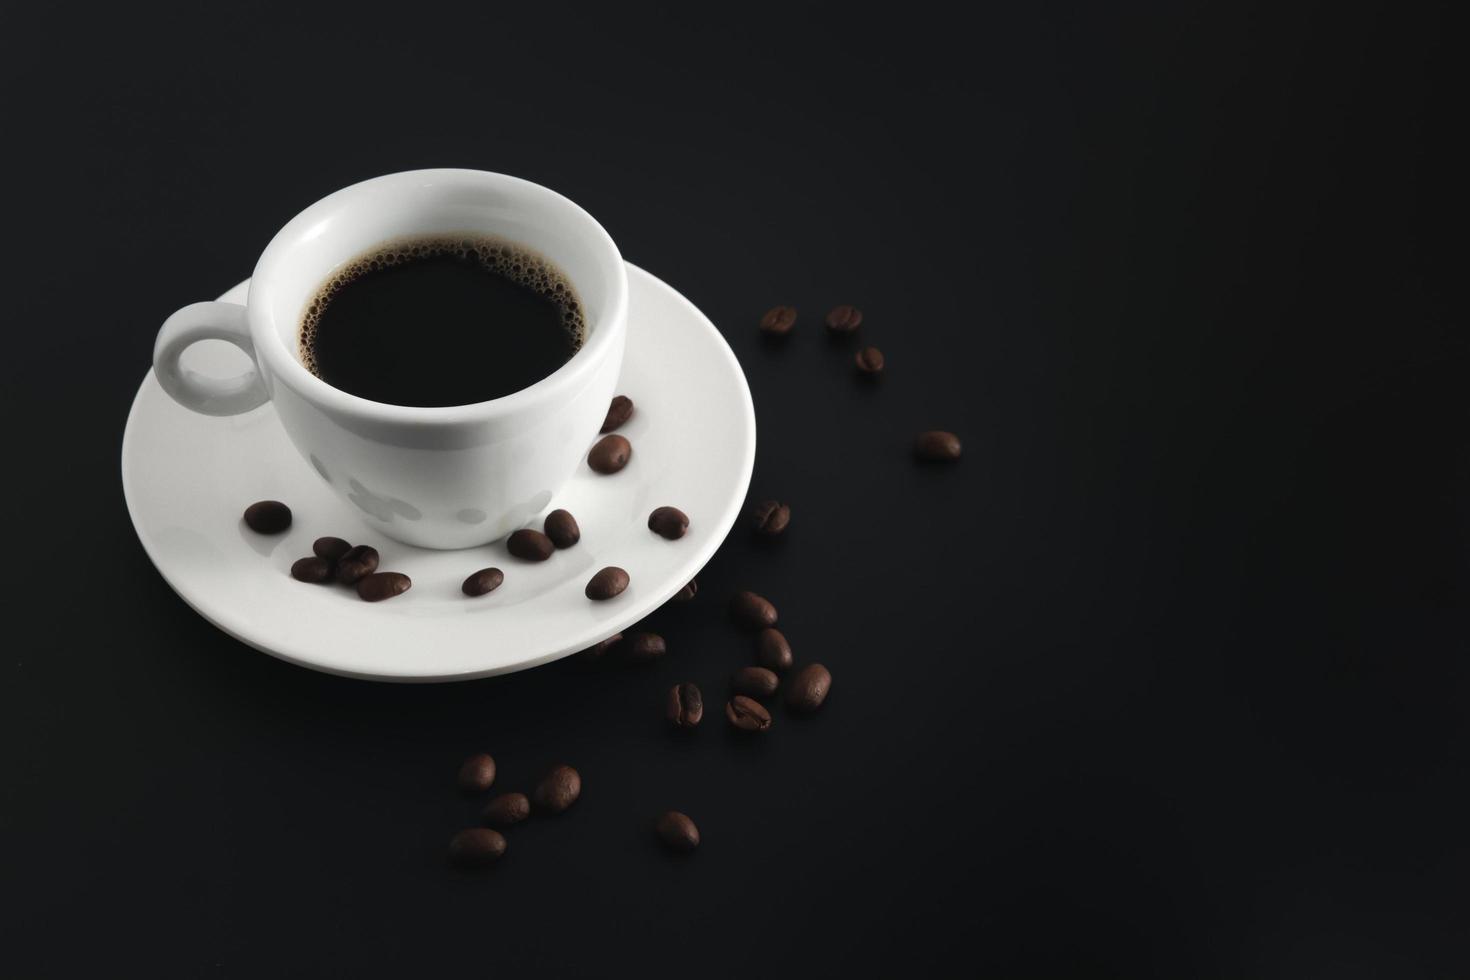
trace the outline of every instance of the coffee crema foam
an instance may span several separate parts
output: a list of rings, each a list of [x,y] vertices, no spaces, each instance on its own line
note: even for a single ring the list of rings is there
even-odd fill
[[[364,275],[415,260],[450,255],[467,261],[473,254],[485,268],[537,293],[558,307],[563,325],[571,338],[571,350],[578,351],[586,339],[585,315],[574,288],[563,272],[549,261],[525,246],[497,236],[478,234],[432,234],[392,240],[357,257],[339,269],[317,290],[302,316],[298,347],[303,365],[314,375],[320,376],[313,347],[322,313],[340,290]]]

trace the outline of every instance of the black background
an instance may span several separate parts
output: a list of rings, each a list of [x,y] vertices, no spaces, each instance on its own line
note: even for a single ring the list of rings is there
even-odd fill
[[[983,7],[967,22],[910,4],[882,13],[508,5],[141,9],[6,8],[2,30],[6,435],[6,563],[0,963],[13,976],[96,975],[603,975],[623,966],[683,975],[977,973],[995,976],[1403,977],[1464,975],[1470,706],[1465,344],[1452,300],[1448,136],[1463,126],[1445,8],[1186,3],[1147,12],[1108,5]],[[702,575],[699,601],[654,614],[672,654],[647,671],[560,664],[509,677],[447,686],[394,687],[318,675],[248,650],[191,613],[153,570],[133,535],[120,492],[117,457],[126,414],[165,315],[241,280],[275,230],[309,202],[360,178],[428,165],[498,169],[558,188],[599,217],[629,258],[683,291],[723,329],[751,380],[761,437],[752,495],[789,500],[795,524],[780,548],[758,548],[739,527]],[[690,740],[671,739],[659,716],[666,686],[693,678],[716,700],[750,651],[723,619],[724,597],[743,586],[772,596],[799,657],[831,666],[835,689],[823,713],[742,745],[714,717]],[[477,811],[451,785],[461,758],[483,748],[500,759],[502,788],[523,787],[555,760],[581,768],[585,795],[569,815],[516,828],[504,864],[485,876],[445,868],[445,841]],[[890,369],[869,388],[818,328],[822,311],[855,302]],[[693,814],[706,841],[689,861],[661,853],[648,825],[667,806]],[[966,457],[954,468],[921,469],[907,457],[913,432],[937,426],[961,433]],[[799,332],[779,351],[762,345],[754,321],[781,302],[801,308]]]

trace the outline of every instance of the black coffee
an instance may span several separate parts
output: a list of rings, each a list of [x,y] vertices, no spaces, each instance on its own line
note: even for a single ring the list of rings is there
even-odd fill
[[[332,386],[363,398],[396,405],[425,407],[473,404],[519,391],[550,375],[574,354],[584,339],[584,316],[575,292],[563,273],[544,258],[500,238],[456,236],[392,241],[356,259],[324,285],[308,307],[301,329],[300,353],[308,369]]]

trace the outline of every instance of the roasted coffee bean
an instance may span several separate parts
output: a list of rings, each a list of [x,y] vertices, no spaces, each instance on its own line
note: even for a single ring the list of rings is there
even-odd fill
[[[685,602],[693,600],[696,596],[698,591],[698,582],[692,579],[673,596],[671,601]]]
[[[699,724],[703,713],[702,695],[699,688],[690,681],[674,685],[670,690],[667,698],[666,715],[669,721],[675,726],[682,729],[691,729]]]
[[[749,732],[763,732],[770,728],[771,722],[771,715],[760,703],[744,695],[736,695],[726,704],[726,716],[730,724],[740,731]]]
[[[918,459],[929,462],[949,462],[960,459],[962,449],[959,437],[951,432],[935,430],[920,433],[915,442],[914,451]]]
[[[349,542],[337,537],[325,536],[315,540],[313,544],[313,551],[315,555],[333,563],[341,559],[352,547]]]
[[[865,375],[876,376],[883,371],[885,363],[884,355],[878,348],[870,346],[862,349],[855,354],[855,364],[858,371]]]
[[[791,648],[783,633],[774,628],[760,630],[756,638],[756,660],[759,665],[770,670],[783,673],[793,665],[793,656]]]
[[[862,312],[856,307],[844,304],[833,308],[825,317],[825,325],[832,334],[849,334],[857,330],[863,319]]]
[[[733,597],[730,604],[730,612],[736,623],[748,629],[756,630],[774,626],[778,618],[776,609],[768,600],[752,592],[742,590]]]
[[[613,431],[625,424],[631,417],[634,411],[634,403],[627,396],[618,395],[613,398],[601,429],[600,433],[605,434]]]
[[[577,544],[580,539],[580,529],[575,519],[571,513],[563,509],[557,509],[548,514],[544,522],[544,533],[552,541],[556,548],[561,549],[569,548]]]
[[[513,556],[523,560],[536,562],[545,561],[555,552],[555,545],[547,535],[533,529],[521,529],[512,533],[507,540],[506,546],[509,553]]]
[[[806,664],[788,679],[785,699],[789,709],[799,712],[811,712],[819,709],[827,697],[831,684],[831,673],[820,663]]]
[[[263,534],[278,534],[288,529],[292,523],[292,513],[289,507],[282,502],[271,500],[262,500],[250,505],[244,512],[244,521],[253,531]]]
[[[691,851],[698,847],[700,840],[699,832],[693,821],[686,815],[677,811],[667,811],[658,818],[655,825],[655,832],[662,842],[672,850],[683,852]]]
[[[587,661],[600,661],[608,651],[623,641],[623,633],[618,633],[594,645],[581,651],[578,656]]]
[[[764,698],[774,694],[779,684],[779,678],[772,670],[762,667],[749,666],[739,669],[731,677],[731,688],[734,693],[753,698]]]
[[[791,306],[779,305],[770,309],[761,317],[759,325],[762,332],[768,335],[781,336],[787,335],[794,325],[797,317],[797,311]]]
[[[610,566],[602,569],[591,578],[587,584],[585,591],[587,598],[594,600],[605,600],[610,599],[622,593],[627,587],[629,583],[629,577],[627,571],[615,566]]]
[[[614,474],[626,466],[632,453],[632,447],[628,440],[621,435],[611,434],[604,437],[595,444],[588,455],[589,466],[595,471],[601,474]]]
[[[676,540],[683,537],[687,533],[690,521],[687,515],[677,508],[670,506],[660,506],[652,511],[648,519],[648,526],[652,531],[669,540]]]
[[[532,799],[537,809],[547,813],[558,814],[569,808],[580,797],[581,783],[579,773],[573,768],[566,765],[559,765],[552,769],[533,790]]]
[[[462,792],[469,793],[483,792],[492,786],[496,775],[496,765],[493,757],[485,753],[478,753],[466,759],[458,772],[458,785]]]
[[[503,583],[504,577],[503,573],[500,569],[493,567],[488,567],[475,572],[466,578],[462,584],[462,592],[467,596],[476,597],[481,596],[493,591]]]
[[[769,499],[758,504],[750,511],[755,529],[758,533],[772,537],[782,534],[789,524],[791,516],[790,506]]]
[[[336,562],[336,579],[343,584],[354,584],[377,570],[379,562],[379,554],[373,547],[358,544],[347,552]]]
[[[290,573],[293,578],[299,581],[311,583],[319,583],[327,581],[332,577],[333,568],[332,563],[325,559],[317,556],[310,556],[299,559],[292,565]]]
[[[403,573],[388,571],[373,573],[359,580],[356,584],[357,593],[363,601],[376,602],[397,596],[409,590],[411,586],[411,579]]]
[[[525,820],[530,814],[530,801],[525,794],[518,792],[509,792],[496,797],[485,806],[481,813],[482,821],[495,827],[507,827]]]
[[[493,864],[503,856],[507,848],[506,838],[497,831],[486,828],[469,828],[456,833],[450,842],[449,855],[451,862],[458,866],[468,868],[481,868]]]
[[[629,640],[627,655],[628,659],[635,662],[648,662],[661,658],[667,651],[666,643],[663,637],[654,633],[646,632],[633,635]]]

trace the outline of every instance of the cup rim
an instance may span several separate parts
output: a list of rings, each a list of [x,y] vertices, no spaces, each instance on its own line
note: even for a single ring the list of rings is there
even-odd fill
[[[427,423],[446,424],[483,421],[520,411],[551,399],[590,377],[616,343],[616,335],[625,328],[628,297],[626,265],[610,235],[587,211],[560,193],[528,180],[494,172],[460,168],[435,168],[392,173],[354,183],[314,202],[288,221],[273,237],[258,259],[245,305],[257,356],[266,360],[275,378],[288,381],[299,394],[326,409],[386,423]],[[283,338],[266,317],[263,303],[253,302],[257,283],[270,281],[260,271],[291,248],[311,227],[368,187],[399,184],[418,186],[446,180],[466,180],[509,187],[569,211],[587,225],[587,232],[614,272],[606,308],[580,348],[562,366],[526,388],[486,401],[450,406],[405,406],[371,400],[334,387],[309,371],[287,347]]]

